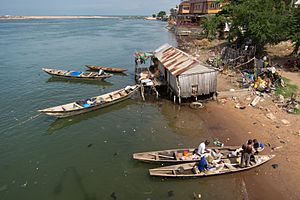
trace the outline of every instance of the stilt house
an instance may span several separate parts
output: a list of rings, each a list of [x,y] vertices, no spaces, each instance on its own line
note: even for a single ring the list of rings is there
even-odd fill
[[[162,77],[167,83],[168,87],[174,95],[174,99],[179,98],[179,104],[182,98],[196,97],[201,95],[214,94],[217,88],[217,77],[218,71],[214,68],[202,64],[194,58],[186,53],[168,44],[166,44],[155,50],[153,60],[156,66],[157,65]]]

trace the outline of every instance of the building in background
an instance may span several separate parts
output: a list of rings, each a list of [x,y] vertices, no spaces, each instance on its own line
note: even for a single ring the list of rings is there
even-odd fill
[[[200,15],[215,14],[221,11],[221,8],[222,6],[218,0],[190,0],[190,13],[196,15]]]
[[[217,0],[191,0],[187,1],[184,1],[180,3],[177,17],[177,21],[176,21],[178,26],[199,26],[201,23],[201,18],[209,15],[216,14],[221,11],[221,9],[223,5]]]

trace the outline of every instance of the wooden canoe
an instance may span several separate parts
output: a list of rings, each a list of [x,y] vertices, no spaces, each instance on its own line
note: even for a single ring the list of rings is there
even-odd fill
[[[194,152],[195,148],[187,148],[185,149],[175,149],[156,151],[147,152],[135,153],[133,155],[133,159],[142,161],[147,162],[170,163],[175,163],[192,162],[199,161],[201,156],[193,155],[193,150]],[[212,152],[210,154],[216,150],[216,149],[220,150],[220,153],[222,153],[224,157],[227,157],[230,153],[235,151],[241,147],[239,146],[227,146],[223,147],[210,147],[206,149]],[[185,152],[187,153],[184,157],[183,153]]]
[[[121,68],[113,68],[102,66],[86,65],[85,66],[91,70],[97,70],[97,71],[101,69],[102,70],[107,72],[120,73],[127,71],[127,69]]]
[[[112,77],[112,75],[110,74],[104,73],[100,75],[99,73],[95,72],[88,72],[74,71],[62,70],[54,69],[42,68],[42,70],[54,77],[64,78],[80,80],[101,80]]]
[[[115,104],[125,100],[129,98],[138,90],[140,86],[139,85],[136,85],[132,86],[128,86],[122,89],[114,91],[109,93],[94,97],[66,104],[48,108],[38,111],[48,115],[57,117],[59,118],[63,118],[81,114],[95,110]]]
[[[224,159],[222,159],[223,163],[219,164],[218,164],[209,170],[202,172],[195,170],[196,167],[198,162],[194,162],[175,165],[151,169],[150,168],[149,172],[151,176],[170,177],[182,178],[193,177],[198,177],[209,176],[218,175],[237,172],[248,170],[254,168],[267,162],[272,159],[276,155],[255,155],[256,163],[252,162],[250,162],[250,166],[248,167],[242,168],[239,166],[239,162],[240,158]]]

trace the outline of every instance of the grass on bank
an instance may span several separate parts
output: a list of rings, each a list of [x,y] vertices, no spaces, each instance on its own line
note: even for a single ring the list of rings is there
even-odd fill
[[[297,93],[298,91],[298,86],[294,84],[291,83],[291,80],[288,79],[284,77],[283,76],[283,80],[285,84],[285,86],[283,87],[280,86],[276,88],[276,94],[277,96],[282,95],[286,98],[291,98],[292,95]],[[295,108],[294,111],[294,113],[299,115],[300,113],[300,109]]]
[[[286,98],[290,97],[293,95],[291,94],[296,94],[298,90],[298,86],[294,84],[291,83],[291,80],[287,79],[288,78],[283,77],[283,82],[284,80],[285,86],[283,87],[279,86],[276,90],[276,94],[277,96],[281,95],[285,97]]]

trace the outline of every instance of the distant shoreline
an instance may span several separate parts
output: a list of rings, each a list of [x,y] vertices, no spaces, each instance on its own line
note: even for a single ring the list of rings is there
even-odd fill
[[[114,18],[118,18],[118,17],[100,16],[0,16],[0,20],[6,20],[23,19],[105,19]]]

